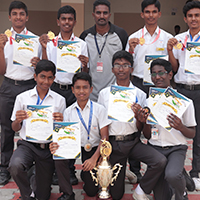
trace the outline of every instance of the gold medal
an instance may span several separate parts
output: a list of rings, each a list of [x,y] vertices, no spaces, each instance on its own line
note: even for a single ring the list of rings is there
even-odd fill
[[[92,145],[88,142],[89,143],[85,144],[84,148],[86,152],[90,152],[92,148]]]
[[[142,36],[139,40],[140,45],[141,45],[145,44],[145,40]]]
[[[47,34],[50,40],[54,39],[55,35],[52,31],[48,31],[48,33]]]
[[[131,105],[133,104],[129,103],[126,105],[128,109],[131,109]]]
[[[180,50],[180,48],[181,50],[183,46],[182,43],[178,42],[180,43],[177,43],[174,47],[174,49]]]
[[[8,29],[3,33],[8,37],[11,37],[12,36],[12,32]]]
[[[32,112],[30,111],[31,110],[27,111],[28,116],[31,117],[32,116]]]

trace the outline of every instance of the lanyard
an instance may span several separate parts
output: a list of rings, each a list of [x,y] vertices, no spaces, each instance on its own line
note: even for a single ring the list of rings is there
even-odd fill
[[[54,39],[52,39],[52,41],[55,47],[56,45],[57,47],[58,40],[58,36]],[[75,37],[76,36],[72,37],[71,41],[74,41]]]
[[[13,44],[12,40],[14,40],[14,39],[11,35],[10,40],[10,45],[12,45]],[[27,29],[25,35],[29,34],[28,33],[28,30]]]
[[[97,41],[96,34],[94,36],[96,46],[99,56],[99,58],[101,58],[101,54],[105,46],[108,34],[106,35],[105,40],[101,49],[100,51]]]
[[[43,102],[47,95],[47,93],[43,99],[43,100],[40,101],[40,98],[39,95],[38,96],[37,102],[36,105],[42,105]],[[38,93],[37,93],[38,94]]]
[[[186,44],[188,39],[188,36],[186,35],[183,45],[182,51],[186,48]],[[193,39],[191,33],[190,35],[190,39],[192,42]],[[200,38],[200,35],[199,37],[193,42],[197,42]],[[180,41],[181,43],[181,40]]]
[[[90,132],[92,119],[93,111],[93,104],[91,100],[90,103],[90,113],[89,117],[88,128],[87,128],[83,118],[81,114],[79,109],[76,107],[77,112],[80,120],[81,120],[81,122],[86,130],[88,135],[88,139],[89,141],[89,136]]]
[[[155,39],[154,40],[154,41],[149,44],[144,43],[147,45],[150,45],[156,42],[160,36],[161,30],[159,28],[159,31]],[[142,30],[142,38],[144,38],[144,27]]]

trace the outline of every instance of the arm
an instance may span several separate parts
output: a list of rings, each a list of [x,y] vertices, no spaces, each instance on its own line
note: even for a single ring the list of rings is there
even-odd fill
[[[89,62],[89,58],[83,55],[79,55],[78,59],[79,59],[82,65],[82,71],[87,72],[88,74],[89,70],[87,66],[88,62]]]
[[[7,36],[4,34],[0,34],[0,74],[3,75],[6,73],[6,63],[5,59],[4,50],[5,45],[8,40]]]
[[[15,130],[15,132],[20,130],[22,125],[23,120],[28,118],[29,117],[26,111],[22,110],[18,110],[16,113],[16,117],[15,121],[12,122],[12,128],[14,132]]]
[[[49,42],[49,39],[47,34],[44,34],[40,36],[39,41],[42,47],[42,59],[47,59],[48,60],[47,54],[46,51],[47,46],[47,42]]]
[[[179,63],[177,59],[174,57],[173,50],[173,46],[177,44],[178,42],[179,41],[175,38],[171,38],[168,40],[167,47],[169,58],[169,60],[172,66],[173,71],[176,72],[177,72],[179,67]]]
[[[195,127],[187,127],[184,125],[182,123],[181,119],[179,118],[175,115],[171,113],[169,113],[171,114],[167,116],[167,120],[168,120],[170,126],[175,129],[180,131],[185,137],[190,138],[194,138],[195,134]]]
[[[100,146],[102,142],[103,141],[100,141],[100,142],[97,149],[91,158],[86,160],[85,161],[82,165],[83,169],[83,171],[89,171],[93,169],[96,165],[96,163],[100,155]],[[107,141],[108,139],[108,126],[104,126],[106,127],[101,128],[100,132],[101,136],[101,140],[105,140],[104,139],[105,137]]]

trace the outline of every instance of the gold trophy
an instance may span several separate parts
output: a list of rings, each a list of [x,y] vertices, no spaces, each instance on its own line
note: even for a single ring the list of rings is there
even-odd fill
[[[96,181],[96,186],[99,184],[101,186],[101,190],[99,193],[99,198],[102,199],[109,199],[111,196],[108,191],[107,187],[110,185],[113,186],[113,181],[117,179],[119,173],[122,167],[123,166],[118,163],[116,163],[112,169],[111,166],[107,160],[107,157],[111,154],[112,150],[112,147],[110,143],[104,139],[100,147],[100,153],[103,158],[103,159],[99,165],[92,170],[94,170],[96,171],[96,175],[95,177],[95,172],[91,171],[90,171],[93,181]],[[113,171],[117,169],[118,167],[118,170],[114,173],[114,177],[113,175]]]

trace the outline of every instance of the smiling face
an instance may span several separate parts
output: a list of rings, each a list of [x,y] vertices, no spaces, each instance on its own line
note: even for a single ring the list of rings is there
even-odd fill
[[[89,98],[91,91],[92,93],[93,87],[90,87],[90,85],[88,81],[80,79],[78,79],[74,84],[73,88],[72,86],[72,91],[74,94],[76,98],[78,103],[81,102],[87,102]]]
[[[107,25],[109,21],[111,15],[109,11],[109,8],[105,5],[99,5],[95,7],[95,10],[93,14],[92,14],[94,18],[96,25],[103,26]]]
[[[59,19],[57,19],[57,25],[60,26],[60,31],[66,33],[72,33],[73,31],[73,29],[76,23],[76,20],[74,19],[74,15],[69,13],[63,13],[61,14]]]
[[[200,9],[198,8],[194,8],[192,9],[191,9],[187,12],[186,17],[184,17],[185,24],[186,22],[187,24],[190,30],[191,29],[195,29],[199,30],[200,28]]]
[[[152,69],[152,70],[151,74],[156,73],[156,76],[155,77],[151,76],[152,81],[156,87],[163,88],[168,88],[166,87],[170,86],[170,80],[171,80],[173,75],[172,71],[168,73],[165,73],[166,71],[164,67],[160,65],[154,65]],[[158,75],[160,74],[157,74],[161,72],[164,72],[163,75]]]
[[[158,20],[161,16],[161,12],[159,12],[157,7],[153,4],[151,5],[150,5],[144,8],[144,10],[141,14],[141,16],[144,20],[145,21],[145,25],[157,25]]]
[[[15,29],[13,30],[18,29],[19,29],[23,30],[25,27],[25,25],[28,20],[28,16],[26,14],[25,10],[20,8],[21,9],[16,8],[12,9],[10,14],[9,17],[10,22],[11,20],[12,26]]]

